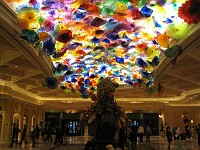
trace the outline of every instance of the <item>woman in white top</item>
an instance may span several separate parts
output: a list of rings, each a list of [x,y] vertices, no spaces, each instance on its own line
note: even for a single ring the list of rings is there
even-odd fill
[[[181,130],[179,126],[177,126],[175,133],[174,139],[175,137],[174,141],[175,139],[175,143],[177,147],[177,150],[183,150],[181,140]]]
[[[144,127],[141,125],[138,129],[138,133],[140,138],[140,142],[143,142],[144,131]]]

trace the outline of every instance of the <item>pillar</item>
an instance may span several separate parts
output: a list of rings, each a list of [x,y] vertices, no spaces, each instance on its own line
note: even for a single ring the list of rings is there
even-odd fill
[[[88,136],[88,126],[86,124],[84,127],[84,136]]]

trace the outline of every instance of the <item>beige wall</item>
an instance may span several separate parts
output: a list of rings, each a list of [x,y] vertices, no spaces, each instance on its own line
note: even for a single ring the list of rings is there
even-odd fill
[[[184,129],[184,124],[182,116],[185,113],[183,112],[187,112],[188,115],[190,120],[193,120],[193,123],[190,123],[190,126],[195,126],[199,123],[200,123],[199,113],[200,109],[199,107],[183,107],[175,106],[177,107],[170,106],[166,106],[165,109],[165,113],[164,111],[165,117],[165,123],[168,125],[172,128],[175,126],[180,126],[183,131]]]
[[[42,106],[14,99],[9,99],[1,98],[0,101],[0,105],[3,109],[3,116],[1,132],[0,136],[0,140],[9,140],[11,136],[12,126],[13,120],[13,116],[15,113],[20,116],[20,129],[22,130],[23,125],[24,121],[24,115],[28,116],[27,117],[27,129],[28,129],[27,133],[30,133],[31,129],[31,123],[33,119],[35,125],[40,123],[40,121],[45,121],[44,118],[44,110]],[[183,107],[177,106],[161,105],[157,105],[156,109],[154,111],[158,113],[163,115],[163,117],[164,125],[168,125],[172,128],[171,129],[175,126],[180,126],[184,131],[184,124],[183,120],[182,115],[186,111],[190,119],[194,121],[192,125],[192,123],[189,124],[192,126],[196,126],[199,122],[200,124],[200,107]],[[147,109],[143,109],[146,110],[148,113]],[[34,119],[31,118],[34,116]]]
[[[1,98],[0,101],[0,105],[3,109],[3,114],[2,127],[0,137],[1,140],[10,140],[11,136],[13,119],[13,115],[16,114],[18,115],[16,116],[20,116],[19,125],[20,126],[20,130],[22,130],[24,122],[24,116],[27,116],[27,133],[29,134],[31,130],[32,119],[34,121],[34,125],[38,124],[40,121],[44,121],[44,110],[38,105],[37,107],[37,105],[25,102],[12,99],[7,99]],[[34,119],[31,118],[34,116]]]

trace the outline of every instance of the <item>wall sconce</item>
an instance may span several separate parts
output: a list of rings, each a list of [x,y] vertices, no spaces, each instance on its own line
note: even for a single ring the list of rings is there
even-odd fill
[[[193,120],[191,120],[191,123],[193,123]]]
[[[159,114],[159,118],[162,119],[162,115]]]

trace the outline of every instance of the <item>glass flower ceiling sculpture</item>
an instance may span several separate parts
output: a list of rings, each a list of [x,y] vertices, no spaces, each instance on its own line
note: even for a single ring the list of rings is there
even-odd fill
[[[54,68],[54,77],[49,77],[45,80],[47,87],[52,88],[58,87],[67,93],[78,92],[84,98],[88,98],[92,92],[94,92],[100,79],[109,77],[114,81],[118,83],[123,83],[135,87],[141,87],[154,92],[153,75],[155,68],[160,63],[160,58],[164,56],[171,57],[181,53],[182,49],[178,46],[169,48],[169,42],[173,39],[177,40],[187,38],[189,31],[189,24],[196,24],[200,21],[199,4],[197,0],[104,0],[6,0],[7,2],[12,3],[16,6],[17,20],[18,25],[22,30],[21,38],[32,44],[35,48],[43,51],[51,58]]]

